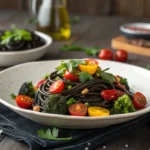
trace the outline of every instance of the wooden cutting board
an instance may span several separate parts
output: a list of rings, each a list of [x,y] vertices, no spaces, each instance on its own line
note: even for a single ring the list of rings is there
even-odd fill
[[[139,55],[148,56],[150,57],[150,48],[141,47],[129,44],[126,39],[122,36],[118,36],[118,37],[113,38],[111,42],[111,44],[112,48],[117,49],[115,50],[121,49],[125,50],[131,53],[134,53]]]

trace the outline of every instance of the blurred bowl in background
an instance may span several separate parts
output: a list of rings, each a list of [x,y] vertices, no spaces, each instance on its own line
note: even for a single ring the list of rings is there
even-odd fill
[[[40,58],[46,54],[48,49],[52,42],[52,38],[49,36],[41,32],[35,31],[34,33],[44,39],[45,43],[44,45],[36,48],[20,51],[19,50],[17,51],[0,51],[0,65],[1,67],[12,66],[18,64],[24,63],[26,62],[30,62],[36,60]]]
[[[124,24],[120,26],[120,30],[123,35],[128,39],[145,39],[149,40],[150,38],[150,23],[126,23],[128,24]]]

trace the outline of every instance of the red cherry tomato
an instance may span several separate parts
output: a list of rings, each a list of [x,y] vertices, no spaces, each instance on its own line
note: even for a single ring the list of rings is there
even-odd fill
[[[39,88],[45,81],[46,83],[46,79],[43,79],[38,82],[36,87]]]
[[[123,62],[127,61],[128,55],[129,54],[125,51],[123,50],[120,50],[116,51],[116,60],[122,62]]]
[[[77,104],[71,104],[69,107],[69,109],[70,115],[77,116],[85,116],[87,113],[87,106],[85,104],[79,103]]]
[[[78,79],[78,76],[76,76],[71,73],[67,70],[66,70],[64,75],[65,79],[70,80],[75,82],[78,81],[79,77]]]
[[[113,54],[111,50],[107,49],[104,49],[100,50],[98,57],[99,59],[108,60],[112,60],[113,58]]]
[[[146,99],[146,97],[141,93],[140,92],[136,92],[133,97],[133,103],[135,108],[137,109],[141,109],[145,107],[147,102]]]
[[[64,88],[64,82],[62,80],[58,80],[56,81],[50,86],[49,91],[50,93],[54,94],[62,92]]]
[[[16,96],[16,104],[21,108],[22,108],[26,109],[31,107],[34,101],[33,100],[33,99],[27,96],[23,95],[20,95]]]
[[[97,60],[93,59],[88,59],[86,60],[85,60],[87,65],[98,65],[99,64]]]

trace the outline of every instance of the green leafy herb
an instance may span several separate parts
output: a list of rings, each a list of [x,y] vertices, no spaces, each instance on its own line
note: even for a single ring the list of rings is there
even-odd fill
[[[83,47],[76,45],[64,45],[64,46],[60,48],[60,50],[65,51],[84,51],[87,55],[92,56],[97,56],[100,50],[100,48],[96,47]]]
[[[12,99],[16,99],[16,95],[12,93],[11,95],[10,95]]]
[[[113,74],[105,72],[106,71],[110,69],[108,68],[104,70],[102,70],[98,69],[96,74],[98,75],[96,76],[101,76],[102,79],[107,81],[111,83],[113,83],[115,80],[115,78]]]
[[[87,101],[85,104],[88,108],[90,105]]]
[[[93,76],[86,72],[83,71],[79,73],[79,81],[82,82],[86,82],[92,80],[93,80]]]
[[[71,72],[77,68],[79,64],[85,64],[86,62],[82,60],[71,60],[68,62],[64,62],[62,61],[61,65],[56,68],[57,72],[58,70],[57,74],[63,74],[67,69],[70,73]]]
[[[146,67],[149,71],[150,69],[150,65],[147,65]]]
[[[72,88],[72,85],[68,85],[67,88],[70,89]]]
[[[70,23],[72,24],[76,24],[80,22],[80,17],[78,16],[72,16],[74,17],[70,17]]]
[[[42,130],[38,130],[37,133],[40,138],[51,140],[71,140],[72,138],[73,137],[63,138],[58,138],[59,130],[59,129],[54,127],[54,129],[53,127],[51,131],[51,129],[47,129],[45,132],[42,128]]]
[[[42,78],[45,79],[49,79],[47,78],[51,75],[48,73]]]
[[[1,36],[1,40],[0,38],[1,42],[2,45],[8,44],[11,40],[16,41],[24,40],[25,41],[31,41],[32,39],[31,33],[25,30],[18,29],[14,26],[12,26],[12,30],[8,31],[5,32],[3,36]]]
[[[70,98],[67,102],[67,105],[70,105],[76,103],[76,100],[74,98]]]
[[[37,22],[37,18],[28,18],[24,21],[27,23],[32,24],[37,24],[38,20]]]

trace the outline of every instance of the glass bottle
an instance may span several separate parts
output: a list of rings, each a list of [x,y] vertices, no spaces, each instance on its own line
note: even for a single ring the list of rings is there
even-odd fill
[[[69,18],[67,7],[67,1],[65,0],[42,0],[40,4],[39,5],[37,13],[36,12],[36,3],[40,1],[32,0],[32,7],[29,7],[33,9],[32,10],[33,15],[37,14],[36,15],[37,21],[37,30],[45,33],[50,35],[54,40],[66,40],[70,38],[71,32]]]

